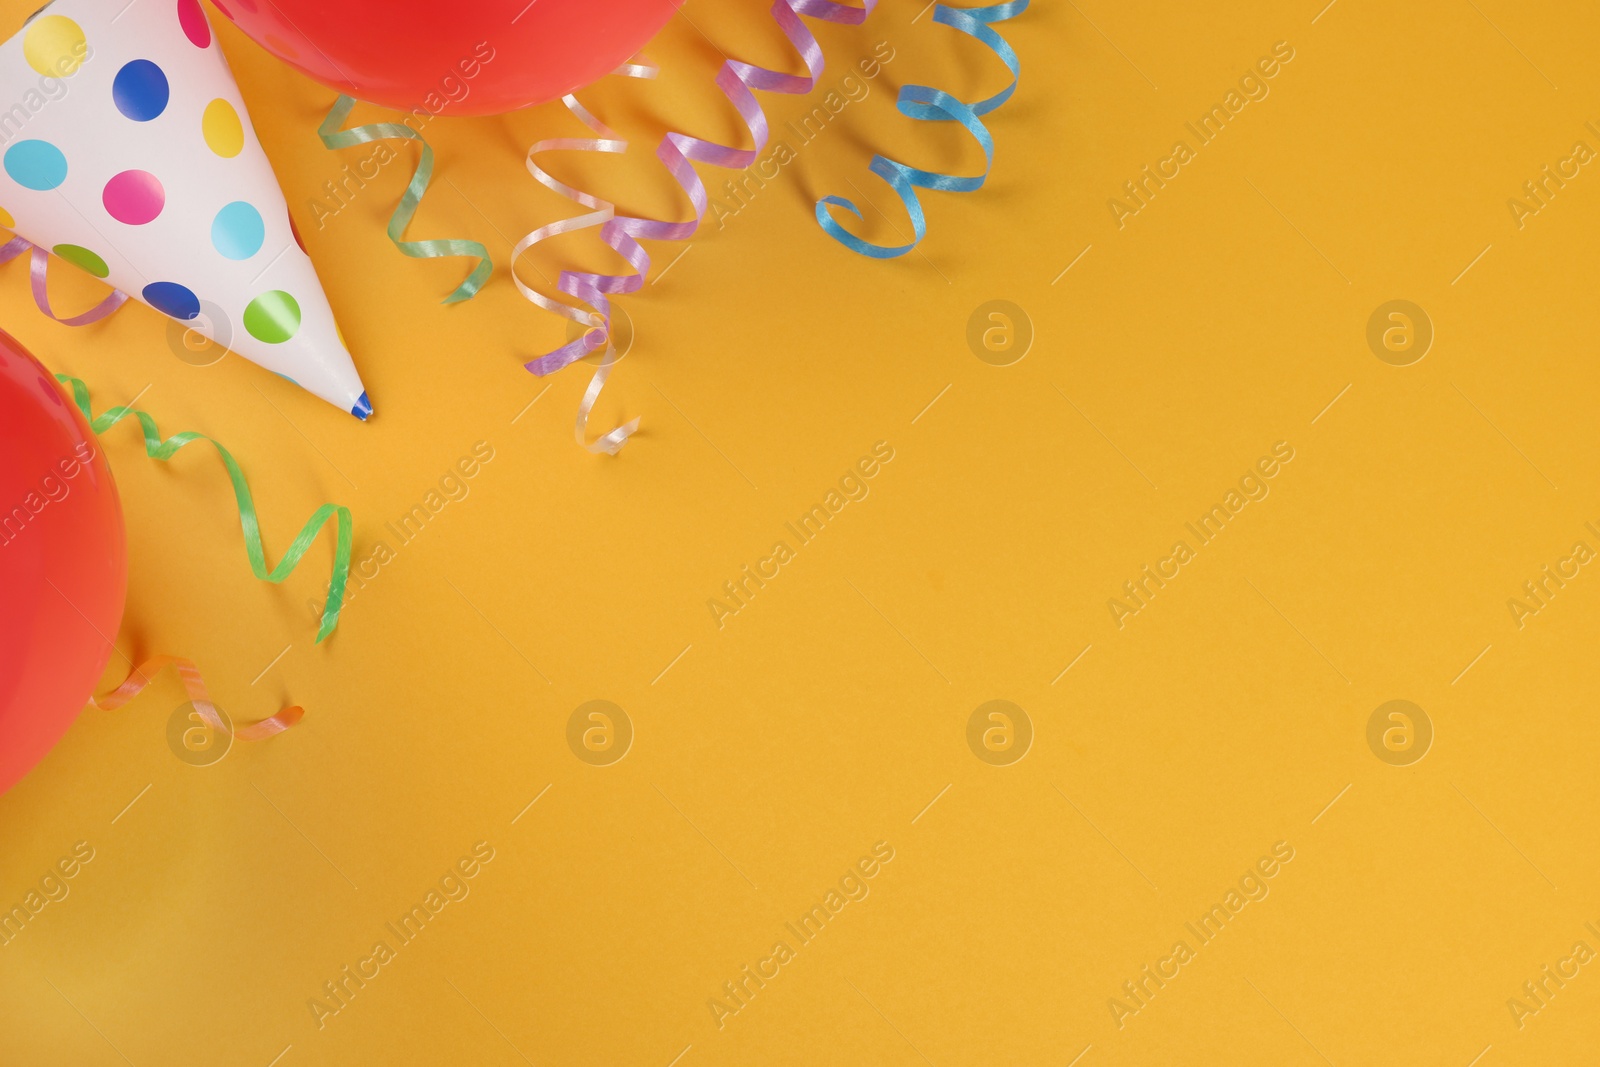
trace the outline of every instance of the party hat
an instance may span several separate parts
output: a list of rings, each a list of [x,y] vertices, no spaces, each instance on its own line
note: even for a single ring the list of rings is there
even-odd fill
[[[372,409],[311,262],[306,254],[227,64],[198,0],[54,0],[0,47],[0,221],[23,237],[363,420]]]

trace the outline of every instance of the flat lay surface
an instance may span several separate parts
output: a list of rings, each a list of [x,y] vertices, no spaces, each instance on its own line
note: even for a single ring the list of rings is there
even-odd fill
[[[21,258],[0,268],[0,323],[53,370],[89,382],[97,409],[136,400],[167,435],[192,429],[223,442],[248,475],[272,561],[328,500],[355,518],[350,591],[334,635],[315,642],[334,548],[327,532],[281,585],[251,576],[223,465],[200,445],[153,463],[131,419],[100,437],[127,519],[128,603],[100,692],[156,652],[191,657],[234,722],[302,705],[305,720],[273,739],[197,757],[175,675],[115,711],[89,711],[0,804],[0,908],[45,897],[0,943],[0,1063],[9,1064],[980,1064],[1546,1064],[1583,1062],[1600,1034],[1600,787],[1595,784],[1600,453],[1594,446],[1600,77],[1589,58],[1600,14],[1581,4],[1244,2],[1207,9],[1041,1],[996,27],[1022,61],[1016,95],[984,117],[996,154],[981,190],[921,192],[928,234],[909,256],[882,262],[851,254],[819,229],[812,205],[831,194],[865,205],[851,231],[884,245],[909,240],[907,216],[868,164],[875,152],[944,174],[981,174],[984,153],[958,123],[914,121],[894,108],[901,85],[932,85],[971,102],[1008,84],[997,57],[911,0],[884,0],[860,27],[809,21],[828,63],[812,95],[758,94],[773,134],[750,171],[700,168],[713,204],[691,241],[650,243],[650,281],[614,302],[621,357],[590,418],[590,439],[636,416],[641,429],[614,458],[576,447],[572,418],[599,357],[541,379],[521,365],[579,335],[521,297],[508,276],[511,246],[527,232],[582,209],[532,180],[523,157],[539,138],[592,136],[561,106],[425,122],[435,177],[406,236],[482,241],[495,271],[476,298],[443,306],[474,261],[402,257],[383,232],[419,158],[414,143],[324,149],[316,131],[336,97],[206,10],[375,412],[367,423],[238,357],[199,349],[143,304],[74,330],[36,312]],[[541,154],[553,176],[656,219],[689,210],[652,150],[668,129],[742,145],[743,128],[711,81],[726,57],[801,70],[764,5],[692,0],[646,49],[658,79],[605,78],[578,97],[631,144],[626,152]],[[563,268],[619,269],[591,228],[540,243],[516,271],[546,294]],[[105,283],[53,261],[49,295],[62,315],[93,305]],[[396,112],[361,103],[350,122],[397,121]],[[5,3],[8,37],[34,5]]]

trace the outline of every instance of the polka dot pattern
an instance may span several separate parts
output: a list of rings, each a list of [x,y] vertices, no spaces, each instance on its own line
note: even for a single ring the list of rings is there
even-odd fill
[[[113,81],[112,91],[114,104],[125,117],[138,122],[150,121],[163,113],[169,101],[169,88],[166,76],[158,65],[148,60],[140,59],[125,64],[118,72]]]
[[[198,0],[177,0],[177,11],[179,22],[186,37],[195,47],[203,49],[208,47],[211,41],[211,29]]]
[[[211,101],[204,110],[201,122],[204,140],[213,153],[224,158],[234,158],[242,150],[244,141],[242,123],[236,110],[226,99],[218,98]]]
[[[16,142],[4,154],[3,163],[6,173],[18,184],[26,188],[38,191],[47,191],[58,187],[66,178],[68,166],[65,156],[56,146],[47,141],[32,139]]]
[[[160,281],[147,284],[142,291],[143,299],[155,309],[177,319],[186,320],[195,318],[200,312],[199,299],[193,291],[179,283]]]
[[[84,80],[59,107],[67,123],[34,125],[0,144],[0,230],[15,229],[14,209],[30,232],[37,229],[55,257],[137,295],[149,306],[209,336],[213,318],[243,326],[233,337],[252,349],[294,341],[333,345],[326,307],[304,254],[306,245],[281,198],[258,183],[271,180],[228,77],[217,61],[215,34],[201,0],[146,0],[110,33],[99,13],[66,17],[60,4],[33,17],[18,34],[23,59],[34,74],[55,80],[75,76],[91,54],[102,74]],[[162,246],[182,251],[181,268],[155,266],[145,253]],[[294,242],[283,263],[263,252],[283,249],[285,223]],[[219,10],[255,10],[259,0],[228,0]],[[371,411],[363,394],[352,410],[363,417]],[[209,246],[195,242],[208,224]],[[186,280],[171,280],[170,269]]]
[[[258,210],[245,201],[235,201],[222,208],[214,218],[211,230],[211,240],[217,251],[226,258],[233,260],[245,260],[256,254],[263,245],[265,234],[264,222]]]
[[[88,248],[72,244],[57,244],[50,250],[57,256],[98,278],[107,278],[109,269],[103,258]]]
[[[127,170],[117,174],[106,183],[102,196],[103,205],[112,218],[127,225],[144,225],[158,217],[165,206],[165,191],[159,180],[151,172],[140,170]]]
[[[246,308],[243,319],[246,330],[254,338],[265,343],[274,344],[290,340],[298,331],[301,320],[301,309],[293,296],[283,290],[271,290],[253,299]]]
[[[54,78],[67,77],[77,72],[87,54],[87,44],[84,32],[74,20],[61,15],[47,15],[33,21],[24,32],[23,50],[25,59],[32,69],[43,76]]]

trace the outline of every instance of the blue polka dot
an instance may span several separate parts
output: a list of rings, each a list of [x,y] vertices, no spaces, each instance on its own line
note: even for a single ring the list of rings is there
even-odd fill
[[[6,172],[15,182],[26,188],[41,191],[54,189],[64,181],[67,174],[67,162],[61,151],[50,142],[39,140],[25,140],[16,143],[6,150],[3,161]]]
[[[211,240],[217,251],[226,258],[233,260],[248,259],[259,251],[264,241],[264,224],[261,214],[250,204],[243,201],[235,201],[224,206],[215,216],[211,230]]]
[[[174,318],[186,320],[195,318],[199,314],[200,304],[196,294],[181,284],[163,281],[150,283],[143,288],[142,293],[144,300],[154,308]]]
[[[169,88],[167,79],[160,67],[151,61],[140,59],[125,64],[115,76],[112,88],[114,102],[117,108],[125,117],[140,122],[152,120],[163,112],[169,100]]]

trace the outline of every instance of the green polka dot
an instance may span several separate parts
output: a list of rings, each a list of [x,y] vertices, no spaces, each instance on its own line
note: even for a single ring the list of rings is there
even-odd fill
[[[243,318],[245,328],[252,337],[269,344],[283,343],[293,337],[298,330],[301,322],[301,312],[298,303],[288,292],[274,289],[257,297],[246,307]]]
[[[59,244],[52,247],[52,252],[62,259],[76,266],[98,278],[106,278],[109,273],[109,268],[102,258],[90,249],[71,244]]]

